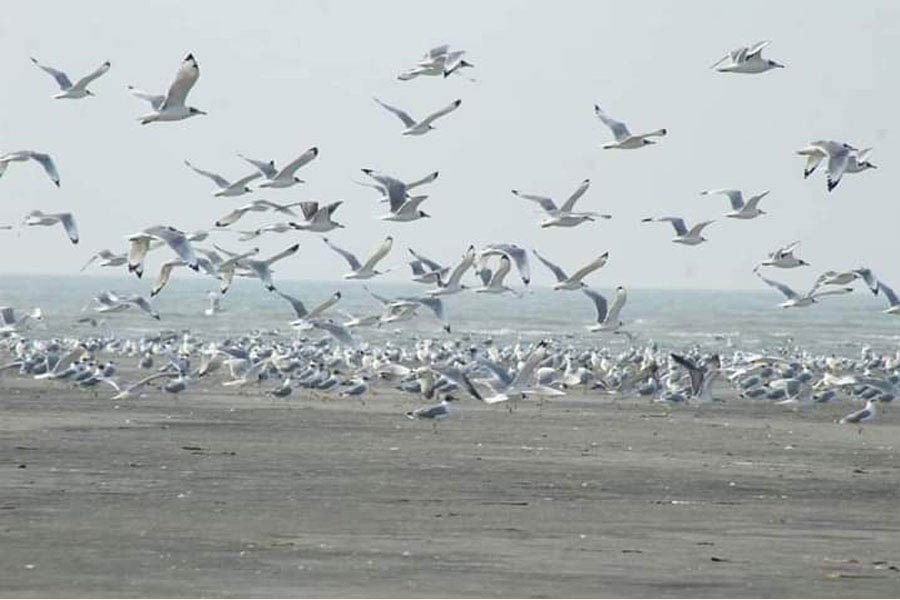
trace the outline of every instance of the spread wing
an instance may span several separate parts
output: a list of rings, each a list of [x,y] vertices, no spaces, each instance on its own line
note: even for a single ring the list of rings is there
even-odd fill
[[[333,250],[340,255],[346,260],[353,271],[358,271],[361,267],[361,265],[356,257],[351,253],[331,243],[327,238],[323,238],[323,241]]]
[[[565,202],[559,209],[563,212],[571,212],[573,209],[575,204],[586,192],[590,186],[590,179],[584,179],[575,191]]]
[[[309,314],[302,301],[297,298],[276,290],[275,293],[286,301],[290,303],[298,319],[302,319]]]
[[[61,89],[61,90],[65,91],[71,88],[72,84],[67,75],[63,72],[42,64],[32,57],[31,59],[34,64],[54,78]]]
[[[47,154],[31,151],[33,152],[29,152],[29,156],[40,164],[57,187],[60,187],[60,178],[54,162],[51,157]]]
[[[601,268],[608,262],[608,252],[605,252],[589,263],[577,271],[572,275],[572,279],[578,281],[582,280],[585,277],[592,272]]]
[[[687,234],[687,229],[685,223],[683,219],[678,217],[661,217],[656,219],[656,221],[662,221],[671,223],[674,228],[676,232],[679,236],[683,236]]]
[[[259,170],[262,175],[269,179],[275,178],[278,172],[275,166],[275,162],[271,160],[269,161],[265,161],[253,159],[237,153],[237,156],[249,163]]]
[[[128,88],[131,93],[136,97],[146,101],[150,103],[152,108],[158,111],[164,103],[166,99],[165,95],[152,94],[129,85]]]
[[[589,288],[583,288],[582,292],[594,302],[597,313],[597,322],[602,324],[606,320],[608,312],[608,304],[606,298],[598,292]]]
[[[175,79],[169,89],[162,107],[162,109],[178,106],[183,106],[188,94],[200,76],[198,64],[191,53],[184,60],[181,65]]]
[[[768,285],[776,289],[789,299],[795,299],[799,297],[797,293],[791,288],[785,284],[772,280],[768,279],[760,274],[757,270],[755,272],[758,278]]]
[[[388,236],[381,243],[363,266],[363,270],[371,269],[389,253],[391,249],[394,237]]]
[[[215,173],[203,170],[195,166],[185,159],[184,164],[195,172],[212,180],[219,188],[228,188],[231,184],[230,182],[221,176]]]
[[[688,233],[690,237],[699,236],[703,229],[715,221],[710,220],[708,221],[704,221],[696,224],[692,227]]]
[[[609,127],[617,141],[621,141],[630,137],[631,135],[627,127],[624,123],[615,120],[611,118],[603,111],[599,105],[595,105],[594,110],[596,117],[608,127]]]
[[[288,257],[296,253],[299,249],[299,244],[295,244],[286,249],[270,257],[263,262],[270,266],[276,262],[283,259]]]
[[[457,99],[447,106],[435,112],[428,116],[421,122],[420,126],[426,126],[432,123],[438,119],[456,110],[461,104],[461,99]]]
[[[562,268],[548,260],[542,256],[535,250],[533,250],[534,255],[552,272],[558,282],[564,281],[568,279],[568,276]]]
[[[408,128],[414,126],[416,123],[414,119],[407,113],[400,109],[387,104],[377,98],[373,98],[375,102],[398,117],[404,124]]]
[[[59,216],[61,222],[69,238],[73,244],[77,244],[79,240],[79,235],[77,229],[76,223],[72,214],[70,213],[61,213]]]
[[[619,286],[616,291],[616,294],[610,307],[607,316],[607,321],[611,323],[617,323],[619,320],[619,314],[623,308],[627,300],[627,293],[624,287]]]
[[[319,151],[317,147],[312,147],[306,151],[293,161],[288,164],[281,169],[275,177],[280,178],[291,176],[300,168],[304,166],[313,160],[318,156]]]
[[[710,190],[701,192],[701,195],[723,194],[727,196],[729,200],[733,210],[742,210],[744,203],[741,190],[725,189],[717,189],[715,190]]]
[[[512,193],[518,197],[535,202],[545,211],[549,213],[556,211],[557,207],[552,199],[548,197],[522,193],[517,190],[512,190]]]
[[[83,77],[77,81],[73,87],[83,89],[93,81],[103,75],[110,69],[111,65],[110,61],[106,61],[98,68],[93,72]]]

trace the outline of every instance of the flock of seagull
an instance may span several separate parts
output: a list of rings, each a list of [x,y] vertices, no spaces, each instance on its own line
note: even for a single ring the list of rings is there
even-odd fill
[[[264,393],[283,398],[296,388],[363,398],[376,382],[390,382],[400,389],[442,402],[411,411],[407,417],[436,420],[451,415],[451,403],[462,393],[489,404],[533,396],[550,398],[575,390],[646,394],[666,403],[701,403],[713,401],[712,386],[725,373],[743,397],[763,397],[783,404],[810,405],[847,395],[867,401],[865,408],[844,418],[847,423],[873,419],[876,401],[891,401],[900,382],[900,355],[875,356],[867,349],[860,361],[828,359],[785,349],[776,356],[737,353],[728,360],[698,352],[666,355],[653,344],[638,346],[619,318],[627,300],[626,288],[618,285],[611,301],[584,281],[610,261],[609,251],[589,257],[567,270],[540,253],[509,242],[468,247],[456,263],[443,264],[409,248],[411,281],[431,287],[421,294],[389,298],[365,288],[382,310],[337,321],[328,313],[342,298],[337,292],[309,310],[302,300],[277,289],[273,266],[299,252],[296,243],[268,257],[261,257],[259,249],[201,245],[217,232],[234,231],[242,243],[267,235],[300,231],[325,234],[345,227],[334,219],[342,202],[299,201],[284,204],[255,198],[217,218],[210,229],[186,232],[171,225],[155,224],[127,236],[127,249],[101,249],[84,265],[120,269],[141,279],[149,253],[166,248],[172,257],[163,264],[148,296],[101,290],[87,306],[97,316],[135,309],[160,320],[151,300],[165,289],[177,269],[184,267],[217,280],[218,291],[210,293],[207,315],[215,315],[235,276],[259,279],[266,290],[288,303],[298,335],[294,340],[273,340],[258,331],[233,340],[205,341],[198,334],[162,332],[131,341],[109,333],[84,339],[29,340],[23,333],[44,315],[39,308],[19,317],[11,307],[0,308],[2,344],[13,357],[4,367],[38,379],[74,383],[80,388],[113,387],[116,400],[134,396],[151,383],[170,393],[185,391],[190,383],[218,371],[229,374],[224,387],[260,386],[274,380]],[[580,351],[550,340],[500,347],[487,340],[480,344],[433,339],[419,340],[411,347],[363,344],[355,330],[414,319],[423,308],[451,332],[444,305],[445,298],[464,292],[522,295],[523,291],[506,283],[514,267],[525,289],[530,283],[532,257],[553,274],[553,290],[581,292],[597,310],[589,331],[626,335],[633,345],[618,355],[605,348]],[[775,250],[753,270],[759,280],[786,296],[782,308],[811,306],[823,297],[848,293],[857,279],[888,300],[887,314],[900,314],[898,296],[868,268],[824,272],[804,294],[763,275],[762,267],[788,269],[809,265],[795,255],[799,241]],[[239,155],[251,173],[233,180],[184,160],[186,168],[214,183],[213,197],[236,198],[263,190],[292,188],[305,182],[297,174],[319,156],[319,148],[311,147],[285,164]],[[438,180],[438,170],[411,181],[370,169],[361,169],[364,179],[355,183],[372,189],[387,209],[381,220],[405,224],[430,217],[421,207],[428,196],[418,190]],[[180,121],[208,114],[186,102],[201,73],[195,56],[188,54],[166,93],[158,95],[129,86],[130,94],[150,105],[150,111],[137,120],[143,125]],[[840,141],[819,139],[796,152],[806,159],[803,175],[807,179],[826,161],[826,190],[831,193],[844,176],[876,168],[868,159],[871,150]],[[550,196],[512,189],[513,196],[535,204],[543,212],[540,228],[571,227],[612,218],[609,214],[575,208],[592,184],[587,178],[562,202]],[[392,270],[381,266],[394,247],[394,236],[388,236],[366,255],[324,236],[322,242],[348,265],[344,280],[370,280]],[[423,77],[451,77],[473,67],[463,51],[443,45],[430,50],[397,78],[403,82]],[[596,104],[594,114],[614,138],[601,146],[606,150],[635,150],[659,143],[669,132],[664,128],[636,134]],[[711,67],[718,72],[755,75],[784,66],[761,55],[769,41],[734,49]],[[462,106],[461,98],[419,118],[376,97],[375,104],[401,121],[404,136],[425,136]],[[35,65],[54,79],[60,90],[53,98],[75,100],[95,95],[88,87],[112,68],[109,61],[73,83],[66,73],[32,59]],[[702,191],[702,195],[726,195],[731,209],[726,218],[749,221],[767,213],[758,207],[769,191],[746,197],[740,189]],[[689,225],[679,216],[652,216],[642,221],[669,223],[676,232],[672,242],[692,247],[706,242],[703,232],[712,219]],[[40,166],[58,188],[61,180],[54,159],[47,153],[26,150],[0,154],[0,178],[12,163],[32,161]],[[73,245],[80,241],[73,213],[28,212],[20,227],[61,226]],[[114,360],[99,361],[101,355],[138,358],[138,368],[154,372],[133,384],[122,383]],[[237,223],[250,212],[275,214],[284,219],[252,230],[237,230]],[[301,334],[312,329],[328,335],[315,341]],[[98,325],[96,317],[83,317],[80,322]]]

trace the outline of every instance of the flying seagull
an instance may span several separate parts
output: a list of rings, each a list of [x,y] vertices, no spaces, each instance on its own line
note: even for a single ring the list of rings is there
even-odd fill
[[[8,153],[0,156],[0,177],[2,177],[11,162],[24,162],[29,160],[33,160],[40,164],[56,186],[60,188],[60,178],[53,160],[48,154],[27,150]]]
[[[586,221],[593,221],[599,218],[610,219],[612,215],[593,212],[577,212],[573,210],[575,204],[587,191],[591,183],[589,179],[585,179],[566,201],[559,208],[554,201],[549,197],[524,193],[514,189],[511,193],[518,197],[535,202],[542,208],[548,217],[540,223],[541,228],[555,227],[571,227],[576,226]]]
[[[323,238],[326,245],[344,258],[348,263],[352,271],[343,275],[343,279],[368,279],[384,273],[375,269],[376,264],[388,255],[391,249],[393,242],[393,237],[387,236],[379,245],[365,263],[360,263],[356,256],[349,252],[331,243],[327,238]]]
[[[671,240],[675,243],[691,246],[696,246],[708,240],[701,235],[703,229],[715,221],[710,220],[697,223],[688,231],[684,220],[679,217],[660,217],[654,218],[651,217],[642,219],[642,222],[667,222],[671,223],[676,232],[676,236]]]
[[[605,252],[577,271],[571,276],[567,275],[563,269],[540,255],[536,250],[532,250],[533,254],[553,273],[557,281],[553,286],[553,290],[578,290],[587,287],[583,280],[589,274],[605,266],[608,260],[608,252]]]
[[[631,134],[628,128],[624,123],[615,120],[611,118],[602,110],[600,106],[595,104],[594,108],[595,116],[611,130],[614,136],[615,141],[603,145],[603,149],[634,149],[657,143],[647,138],[664,136],[668,133],[665,128],[642,134],[636,135]]]
[[[759,74],[777,68],[781,68],[785,66],[775,61],[764,59],[762,55],[762,50],[769,45],[771,41],[761,41],[751,46],[743,46],[733,50],[714,63],[711,68],[719,72],[750,74]]]
[[[172,121],[177,121],[200,115],[208,114],[196,108],[185,105],[186,98],[199,77],[200,73],[197,62],[192,54],[188,54],[182,63],[177,74],[164,99],[159,103],[156,97],[148,98],[146,93],[141,92],[134,95],[149,101],[155,112],[138,118],[141,124],[148,124],[153,122]]]
[[[85,76],[78,80],[73,84],[66,73],[40,63],[33,57],[31,59],[35,65],[53,77],[61,90],[62,91],[54,96],[55,99],[78,99],[95,95],[86,87],[92,82],[107,72],[112,64],[108,60],[93,72]]]
[[[79,237],[76,224],[73,215],[67,212],[63,213],[45,213],[39,210],[34,210],[27,214],[24,221],[24,226],[52,226],[57,224],[61,224],[65,230],[71,242],[76,245],[79,241]]]
[[[715,189],[701,192],[701,195],[723,194],[727,196],[730,202],[732,208],[732,212],[726,213],[726,217],[745,220],[752,219],[767,213],[758,208],[759,201],[766,196],[770,192],[766,191],[759,194],[752,196],[745,202],[741,191],[732,189]]]
[[[250,182],[260,177],[260,173],[254,173],[232,182],[215,173],[203,170],[195,166],[185,159],[184,164],[198,174],[211,179],[219,189],[212,195],[216,197],[236,197],[253,191],[246,185]]]
[[[432,123],[438,119],[456,110],[461,104],[461,99],[456,100],[446,107],[435,112],[420,121],[413,118],[407,113],[400,109],[389,105],[374,97],[375,102],[396,116],[402,121],[406,128],[401,135],[411,135],[415,136],[422,135],[433,129]]]

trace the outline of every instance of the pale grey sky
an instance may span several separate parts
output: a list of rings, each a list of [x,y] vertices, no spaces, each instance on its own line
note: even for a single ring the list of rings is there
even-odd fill
[[[124,235],[161,222],[187,230],[211,226],[216,218],[248,199],[346,201],[335,215],[348,229],[332,232],[334,242],[365,254],[386,234],[395,235],[395,249],[384,264],[404,266],[388,277],[404,280],[407,245],[443,262],[454,262],[470,243],[506,241],[537,248],[570,271],[605,249],[611,252],[610,264],[592,280],[602,286],[728,288],[760,288],[749,269],[771,249],[798,238],[812,269],[776,275],[803,288],[821,271],[867,264],[888,281],[900,286],[900,264],[894,258],[899,222],[896,127],[900,90],[891,60],[900,55],[900,6],[893,2],[288,2],[32,2],[11,4],[0,24],[4,85],[0,87],[0,151],[35,149],[51,153],[57,160],[63,186],[57,191],[36,165],[13,165],[0,182],[0,222],[19,221],[29,209],[73,211],[81,231],[81,244],[71,247],[60,230],[39,228],[0,233],[4,272],[75,273],[96,249],[125,247]],[[321,156],[301,172],[308,185],[232,199],[213,199],[211,183],[185,168],[183,159],[233,178],[249,172],[234,152],[285,162],[316,144]],[[384,223],[375,218],[385,210],[368,190],[350,182],[366,166],[412,179],[439,169],[424,207],[434,218],[413,223]],[[202,74],[188,101],[210,114],[183,122],[141,126],[135,120],[147,107],[127,93],[126,84],[164,92],[188,51],[197,57]],[[826,194],[823,173],[802,179],[803,160],[793,152],[815,138],[838,139],[876,148],[871,158],[880,169],[846,177],[832,195]],[[568,229],[540,230],[534,207],[509,193],[513,188],[565,198],[586,177],[594,182],[579,206],[614,214],[613,220]],[[330,279],[346,271],[346,264],[313,234],[270,235],[260,245],[266,253],[300,241],[300,254],[279,264],[277,277]],[[443,43],[463,48],[475,66],[466,77],[395,79],[428,48]],[[788,67],[758,76],[717,74],[708,67],[730,48],[764,39],[773,40],[765,54]],[[595,102],[639,132],[666,126],[670,134],[656,146],[635,151],[603,151],[611,133],[592,115]],[[79,101],[52,100],[56,84],[29,62],[29,55],[78,77],[110,59],[113,68],[91,86],[97,97]],[[463,105],[423,138],[402,137],[400,122],[371,101],[373,94],[420,116],[461,97]],[[749,223],[725,219],[726,198],[699,196],[700,190],[722,187],[772,191],[760,206],[771,213]],[[673,245],[667,224],[639,224],[641,216],[678,214],[690,221],[718,218],[705,232],[710,241],[694,249]],[[263,214],[246,216],[237,228],[276,220]],[[550,283],[550,273],[535,264],[536,284]],[[153,266],[169,256],[157,252]],[[225,233],[221,242],[237,247]]]

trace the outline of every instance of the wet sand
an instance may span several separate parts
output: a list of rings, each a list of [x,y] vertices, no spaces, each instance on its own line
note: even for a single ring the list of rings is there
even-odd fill
[[[401,413],[420,403],[415,398],[381,390],[363,405],[354,400],[320,399],[297,393],[285,400],[243,395],[203,380],[179,397],[154,392],[143,398],[113,402],[105,389],[99,397],[5,375],[0,380],[0,593],[4,596],[523,596],[764,596],[889,597],[900,593],[900,427],[891,409],[863,431],[833,423],[851,407],[844,402],[797,414],[765,403],[735,401],[702,408],[665,408],[642,399],[582,398],[520,403],[514,412],[463,400],[456,415],[438,426],[406,420]]]

